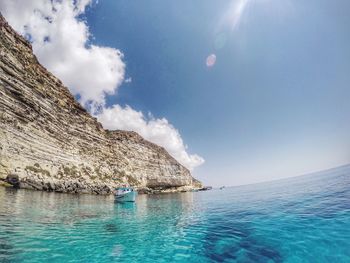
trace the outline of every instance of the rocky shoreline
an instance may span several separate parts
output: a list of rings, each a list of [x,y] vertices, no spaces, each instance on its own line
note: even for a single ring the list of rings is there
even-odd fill
[[[87,194],[100,194],[105,195],[112,194],[115,189],[106,184],[87,184],[83,181],[75,180],[71,180],[67,181],[63,180],[58,180],[50,178],[37,178],[29,177],[21,178],[16,174],[10,174],[4,179],[0,179],[0,186],[11,187],[18,189],[24,189],[44,191],[53,192],[64,193]],[[139,194],[158,194],[163,193],[186,192],[195,190],[201,191],[210,190],[211,188],[206,187],[200,188],[196,188],[186,186],[182,187],[156,188],[136,188]]]

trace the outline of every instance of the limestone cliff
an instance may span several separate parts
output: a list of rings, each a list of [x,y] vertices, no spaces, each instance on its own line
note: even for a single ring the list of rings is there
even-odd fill
[[[174,189],[179,190],[196,188],[201,186],[200,182],[194,179],[186,168],[181,165],[162,148],[145,140],[135,132],[121,131],[108,131],[79,104],[65,86],[41,65],[33,54],[31,46],[26,40],[15,32],[0,15],[0,148],[0,178],[5,179],[18,187],[65,192],[108,193],[116,186],[129,185],[144,189]]]

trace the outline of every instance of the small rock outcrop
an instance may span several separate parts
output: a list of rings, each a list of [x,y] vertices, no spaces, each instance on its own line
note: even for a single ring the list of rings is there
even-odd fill
[[[41,65],[33,54],[30,43],[14,31],[0,14],[0,179],[4,180],[16,187],[50,191],[108,194],[115,187],[124,185],[136,187],[144,191],[173,191],[188,190],[201,187],[201,183],[193,178],[189,171],[168,154],[166,150],[144,139],[135,132],[117,130],[111,131],[103,129],[102,125],[83,108],[65,86]]]

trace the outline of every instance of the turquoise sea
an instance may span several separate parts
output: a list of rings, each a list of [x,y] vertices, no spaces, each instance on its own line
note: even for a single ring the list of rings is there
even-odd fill
[[[350,262],[350,165],[315,174],[267,183],[229,188],[204,192],[154,195],[139,195],[136,204],[115,204],[111,196],[75,195],[19,190],[0,187],[0,262],[168,262]]]

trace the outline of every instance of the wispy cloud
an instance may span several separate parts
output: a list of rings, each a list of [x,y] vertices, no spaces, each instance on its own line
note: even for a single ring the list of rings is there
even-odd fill
[[[129,78],[126,78],[124,82],[127,83],[131,83],[132,82],[132,78],[131,77],[127,77]]]

